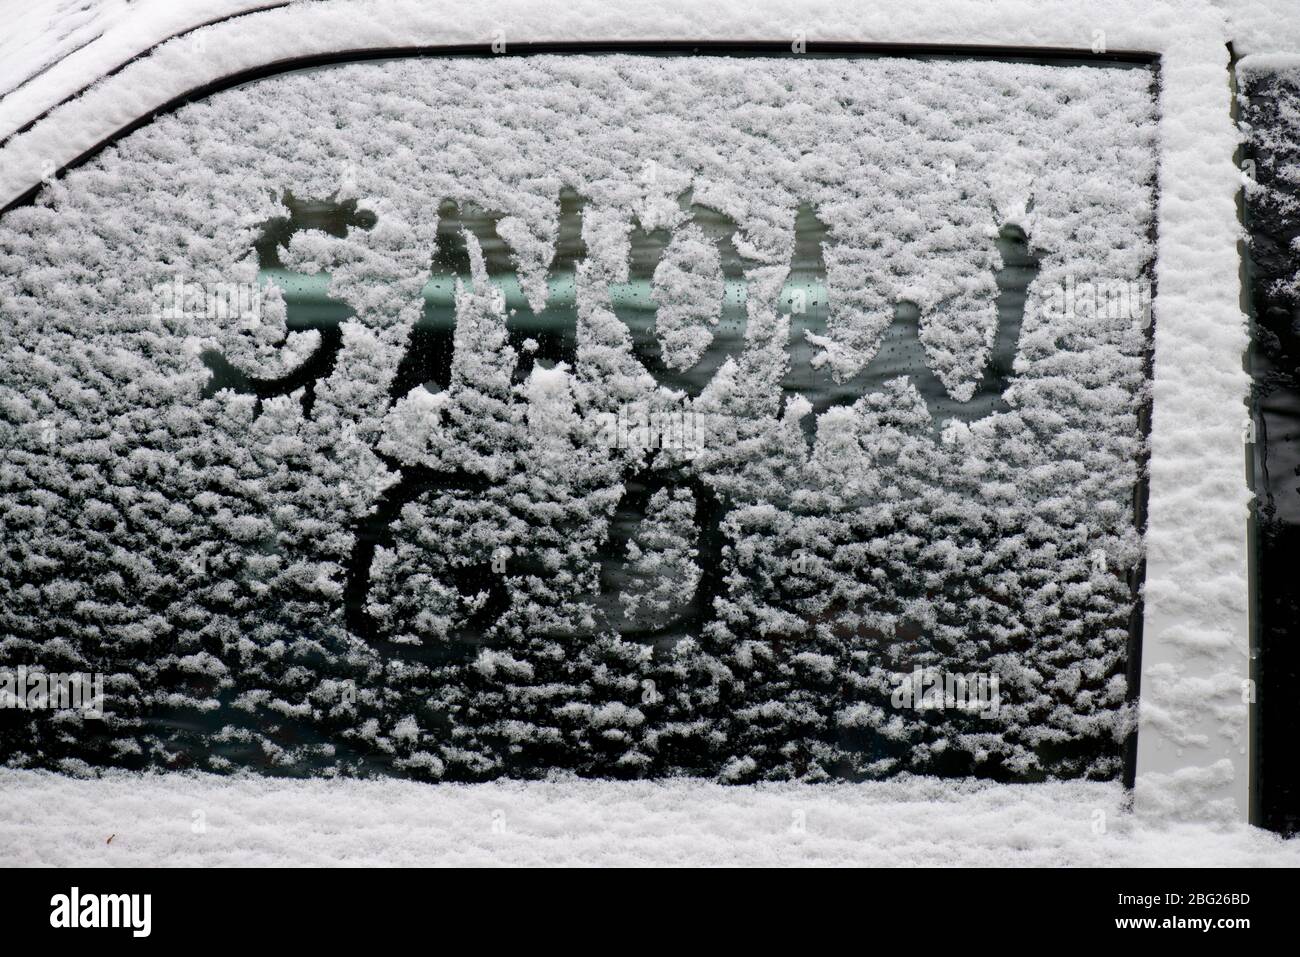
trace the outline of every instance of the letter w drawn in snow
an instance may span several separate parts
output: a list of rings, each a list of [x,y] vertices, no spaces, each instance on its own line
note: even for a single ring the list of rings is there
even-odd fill
[[[627,283],[610,283],[607,302],[629,331],[634,356],[660,386],[693,398],[701,394],[728,356],[744,348],[749,284],[737,244],[740,228],[728,215],[693,202],[689,191],[678,200],[684,215],[674,229],[631,230]],[[841,384],[811,368],[807,334],[825,335],[830,306],[823,246],[827,232],[810,205],[802,204],[796,212],[794,254],[779,304],[789,309],[794,353],[781,386],[786,395],[801,394],[813,407],[802,423],[811,442],[819,415],[832,407],[848,405],[906,375],[929,404],[934,429],[950,418],[968,423],[1006,409],[1005,393],[1016,354],[1027,291],[1039,267],[1022,230],[1008,224],[997,240],[1003,266],[996,272],[998,324],[991,353],[971,399],[954,401],[928,366],[919,336],[920,311],[912,302],[899,302],[876,356],[855,376]],[[395,402],[421,383],[434,393],[450,387],[454,348],[456,282],[470,280],[469,236],[477,242],[503,306],[507,293],[514,302],[505,325],[517,358],[513,381],[523,382],[537,363],[576,365],[578,266],[589,258],[582,231],[586,201],[567,187],[558,195],[559,223],[545,306],[535,312],[517,292],[509,249],[497,233],[498,216],[450,201],[441,204],[430,294],[390,386],[390,400]],[[599,556],[603,608],[612,608],[627,565],[628,544],[646,518],[649,503],[659,489],[688,489],[694,501],[701,581],[670,625],[643,633],[623,626],[623,634],[649,643],[686,630],[697,634],[714,616],[714,600],[723,594],[721,523],[728,509],[710,484],[689,465],[652,451],[648,465],[628,477]],[[688,229],[718,250],[723,282],[711,347],[703,350],[684,368],[664,353],[654,279],[671,243]],[[366,608],[372,563],[378,546],[392,547],[394,526],[404,505],[432,492],[484,492],[490,485],[486,476],[410,465],[379,455],[402,479],[382,493],[371,514],[355,528],[355,545],[347,567],[347,621],[353,632],[375,643],[379,640]],[[227,387],[265,399],[303,389],[304,414],[311,415],[316,383],[332,374],[342,340],[338,325],[354,313],[343,303],[289,304],[289,330],[319,329],[319,348],[295,370],[275,380],[243,376],[220,353],[204,353],[203,360],[212,372],[205,396]],[[508,575],[544,572],[524,555],[515,555],[504,573],[485,564],[452,568],[458,591],[476,610],[452,637],[474,641],[509,607]],[[319,228],[344,236],[349,228],[371,228],[375,218],[352,203],[300,203],[286,196],[290,217],[267,222],[257,250],[263,270],[279,267],[278,249],[299,229]]]

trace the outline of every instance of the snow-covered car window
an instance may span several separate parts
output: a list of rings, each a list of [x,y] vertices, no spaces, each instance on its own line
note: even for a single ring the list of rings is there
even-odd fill
[[[36,722],[6,711],[0,745],[8,763],[270,769],[280,773],[399,773],[456,780],[564,769],[607,777],[706,773],[727,780],[861,778],[911,771],[1019,778],[1118,776],[1133,717],[1126,677],[1139,576],[1156,136],[1151,70],[969,60],[604,56],[389,60],[260,79],[158,118],[0,220],[1,633],[6,660],[37,668],[105,674],[104,715]]]

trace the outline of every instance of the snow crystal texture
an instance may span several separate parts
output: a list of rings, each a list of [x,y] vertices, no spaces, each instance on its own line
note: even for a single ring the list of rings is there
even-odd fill
[[[403,780],[291,781],[195,774],[147,775],[113,772],[91,782],[45,772],[0,769],[0,854],[15,866],[557,866],[805,865],[895,867],[943,866],[1248,867],[1300,865],[1300,844],[1245,825],[1172,822],[1128,810],[1129,794],[1118,783],[1077,781],[1023,785],[913,777],[861,784],[768,784],[740,789],[692,779],[665,781],[506,781],[432,788]]]
[[[1132,506],[1140,479],[1149,328],[1132,317],[1051,310],[1052,292],[1076,281],[1140,281],[1150,266],[1156,126],[1149,71],[962,61],[605,57],[365,63],[268,79],[194,104],[139,131],[0,221],[0,655],[6,663],[106,674],[106,717],[6,715],[0,750],[7,764],[77,770],[101,765],[472,779],[567,769],[594,776],[714,775],[725,781],[875,777],[906,770],[1025,779],[1116,776],[1133,717],[1124,676],[1141,543]],[[896,676],[916,670],[997,676],[1001,703],[994,713],[895,707]],[[159,314],[157,288],[185,284],[267,283],[258,315]],[[629,409],[706,425],[699,449],[599,440]],[[1032,274],[1014,337],[999,318],[1004,277],[1017,261]],[[327,282],[331,321],[303,320],[291,288]],[[891,375],[892,349],[910,329],[916,361]],[[1005,349],[1012,360],[990,398],[987,372]]]

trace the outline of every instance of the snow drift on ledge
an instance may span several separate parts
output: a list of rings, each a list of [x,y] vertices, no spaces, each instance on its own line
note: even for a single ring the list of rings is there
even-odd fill
[[[284,781],[177,774],[156,776],[116,773],[96,781],[70,779],[43,772],[0,771],[0,860],[17,865],[105,866],[568,865],[1080,866],[1300,866],[1300,845],[1243,825],[1171,822],[1149,819],[1121,810],[1125,792],[1116,784],[1083,782],[1007,785],[914,778],[859,785],[761,785],[739,789],[695,780],[664,782],[506,782],[478,785],[429,785],[399,781]]]

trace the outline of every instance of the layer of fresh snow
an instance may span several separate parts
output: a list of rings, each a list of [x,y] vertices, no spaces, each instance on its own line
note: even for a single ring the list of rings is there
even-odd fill
[[[1221,12],[1201,0],[1172,0],[1153,4],[1138,0],[1103,0],[1089,4],[1036,0],[922,0],[899,12],[893,5],[811,6],[798,0],[769,0],[757,3],[736,0],[704,6],[684,0],[656,3],[580,1],[557,8],[550,4],[516,0],[486,6],[468,1],[431,5],[413,0],[320,0],[244,17],[197,31],[192,38],[170,42],[81,98],[62,107],[36,129],[10,142],[0,182],[0,204],[32,187],[52,162],[56,169],[115,130],[207,81],[289,57],[379,47],[505,42],[644,39],[729,40],[832,40],[905,43],[1002,44],[1154,51],[1173,55],[1209,39],[1221,46],[1231,34]],[[78,77],[93,78],[93,71],[77,71]]]
[[[223,17],[274,6],[275,0],[89,0],[0,0],[0,17],[6,25],[0,39],[0,140],[31,118],[92,83],[131,58],[145,53],[159,42]],[[1222,12],[1225,36],[1233,41],[1238,54],[1300,50],[1300,12],[1291,0],[1210,0]],[[1102,24],[1105,10],[1097,18]]]
[[[1227,34],[1238,56],[1274,53],[1300,53],[1300,4],[1294,0],[1213,0],[1214,4],[1221,8],[1227,21]]]
[[[1133,599],[1126,575],[1141,555],[1130,502],[1139,479],[1147,330],[1141,311],[1058,314],[1047,302],[1068,281],[1141,283],[1150,260],[1156,124],[1150,71],[976,61],[684,59],[619,55],[363,63],[274,77],[215,95],[142,129],[0,223],[0,434],[14,441],[0,513],[9,534],[0,580],[13,597],[0,612],[0,653],[54,670],[104,671],[109,686],[104,738],[15,733],[6,760],[24,765],[124,756],[162,767],[299,764],[346,773],[379,766],[459,780],[564,767],[614,776],[717,772],[729,780],[879,776],[905,770],[1113,779],[1134,719],[1124,680]],[[654,657],[594,607],[611,509],[645,454],[592,444],[588,422],[631,403],[718,423],[685,471],[726,501],[726,585],[703,625],[669,632]],[[442,199],[496,212],[526,287],[544,291],[561,186],[590,202],[584,225],[616,225],[614,242],[591,238],[578,277],[574,367],[535,374],[522,395],[509,390],[517,360],[482,276],[459,275],[455,358],[436,407],[424,386],[390,394],[428,282]],[[624,234],[687,191],[735,220],[749,278],[747,312],[718,346],[728,358],[694,400],[673,396],[640,368],[607,288],[627,270]],[[283,195],[354,201],[376,221],[341,238],[300,231],[280,256],[298,272],[330,271],[330,295],[354,308],[334,370],[315,385],[312,413],[292,399],[205,392],[209,349],[263,380],[283,372],[284,307],[257,317],[146,317],[151,291],[173,280],[253,280],[253,226],[281,214]],[[937,422],[912,381],[881,376],[819,419],[811,448],[781,391],[786,373],[805,383],[821,363],[850,378],[871,361],[901,299],[917,304],[926,366],[955,400],[970,399],[995,340],[999,230],[1021,227],[1038,259],[1004,409],[954,423]],[[652,497],[622,605],[662,628],[701,576],[689,555],[696,502]],[[355,525],[397,476],[419,468],[488,478],[478,493],[441,486],[409,501],[367,569],[373,639],[344,617],[343,596]],[[810,350],[774,297],[790,270],[801,203],[825,222],[829,307]],[[673,221],[679,257],[697,268],[667,272],[677,325],[715,338],[707,317],[723,294],[718,253],[696,227]],[[896,675],[920,668],[1001,680],[997,713],[925,712],[893,703]],[[468,643],[455,637],[474,615],[453,584],[457,567],[487,564],[502,548],[545,567],[508,576],[509,601]],[[361,687],[355,708],[339,706],[331,689],[345,679]],[[179,664],[201,653],[220,665],[197,673]]]
[[[0,195],[7,201],[108,133],[198,83],[285,55],[403,43],[489,42],[504,30],[507,39],[807,38],[897,42],[998,43],[1086,47],[1102,36],[1111,49],[1156,49],[1162,58],[1159,271],[1152,492],[1140,771],[1169,773],[1183,765],[1211,769],[1227,756],[1228,774],[1206,775],[1206,799],[1228,798],[1244,809],[1246,710],[1238,692],[1247,664],[1245,549],[1246,496],[1240,446],[1247,381],[1240,364],[1246,336],[1238,298],[1235,197],[1240,178],[1230,159],[1237,138],[1229,120],[1226,41],[1239,37],[1239,53],[1284,48],[1295,4],[1239,0],[1213,7],[1199,2],[965,3],[946,0],[847,8],[788,2],[703,4],[668,0],[644,5],[576,2],[564,5],[478,4],[330,3],[285,15],[260,15],[247,25],[213,28],[204,58],[165,48],[0,152]],[[1232,22],[1249,26],[1237,34]]]
[[[0,142],[8,138],[14,131],[161,42],[195,28],[229,16],[277,5],[273,0],[55,0],[0,0],[0,133]],[[190,43],[192,55],[200,53],[201,40],[178,40],[178,45]]]
[[[292,782],[193,775],[144,776],[116,773],[94,782],[41,773],[0,770],[0,860],[15,866],[280,866],[799,865],[888,867],[935,866],[1243,867],[1300,866],[1300,844],[1241,824],[1172,823],[1123,811],[1124,792],[1118,785],[1093,783],[1002,785],[913,779],[863,785],[769,785],[734,787],[692,780],[630,783],[579,781],[430,786],[406,782]]]

